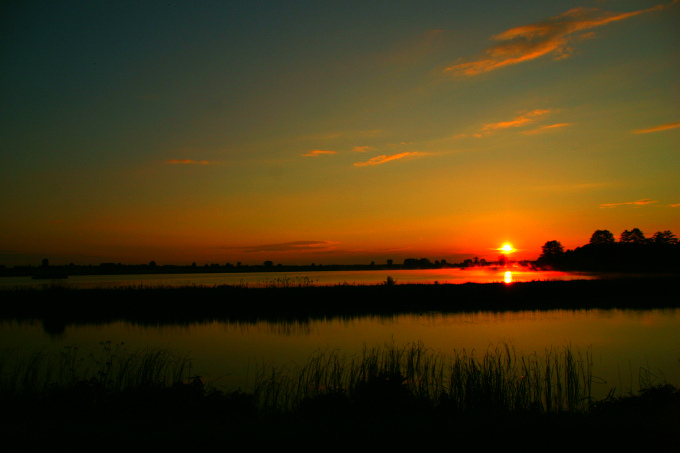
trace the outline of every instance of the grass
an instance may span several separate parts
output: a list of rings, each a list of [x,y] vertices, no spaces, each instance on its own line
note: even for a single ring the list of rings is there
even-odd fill
[[[56,389],[82,388],[87,386],[109,394],[114,394],[131,390],[168,388],[178,383],[191,381],[191,361],[186,357],[180,357],[168,349],[158,349],[139,351],[127,351],[122,344],[114,345],[110,342],[102,342],[100,353],[82,357],[77,347],[67,347],[55,354],[48,354],[41,351],[22,356],[15,352],[7,351],[0,356],[0,397],[4,398],[29,397],[33,398],[46,396]]]
[[[292,411],[315,399],[334,399],[358,407],[387,407],[417,405],[457,411],[492,411],[585,412],[591,403],[592,372],[590,351],[583,354],[568,348],[546,350],[544,354],[520,355],[507,344],[495,347],[478,356],[473,352],[459,351],[451,356],[425,348],[421,342],[400,347],[394,345],[366,348],[360,356],[349,356],[338,351],[318,351],[302,368],[282,369],[263,367],[258,370],[252,392],[259,406],[269,411]]]
[[[496,411],[581,412],[587,410],[591,401],[592,374],[590,353],[581,354],[568,348],[546,350],[544,354],[519,355],[508,344],[495,347],[478,356],[473,352],[460,351],[450,355],[428,349],[421,342],[400,347],[393,344],[380,347],[366,347],[359,356],[349,356],[337,350],[316,352],[303,367],[257,367],[255,381],[245,390],[262,413],[291,413],[307,405],[312,400],[334,400],[357,409],[391,408],[414,405],[458,411]],[[4,399],[27,398],[47,398],[57,389],[94,389],[98,399],[132,391],[150,391],[188,385],[203,387],[199,377],[192,374],[191,363],[188,358],[179,356],[166,349],[128,351],[124,346],[103,342],[99,353],[83,357],[76,348],[69,347],[56,354],[37,352],[23,357],[6,353],[0,359],[0,397]]]
[[[254,380],[246,389],[222,390],[204,385],[199,376],[193,374],[189,360],[164,349],[134,351],[106,342],[98,354],[82,356],[76,348],[67,348],[56,354],[36,353],[24,356],[6,353],[0,358],[0,404],[3,408],[0,436],[21,441],[25,447],[62,444],[90,448],[93,442],[117,442],[122,446],[133,444],[198,446],[272,444],[291,442],[306,446],[331,444],[349,446],[366,441],[382,446],[403,446],[404,441],[419,446],[454,439],[459,443],[495,439],[501,444],[513,436],[529,434],[536,443],[562,438],[565,443],[598,442],[604,432],[634,433],[650,445],[677,445],[680,408],[680,390],[668,384],[641,390],[640,394],[595,401],[590,396],[592,377],[590,352],[581,353],[568,347],[549,349],[540,354],[521,355],[505,344],[479,354],[461,351],[449,355],[426,348],[422,343],[366,347],[361,354],[348,355],[336,350],[317,351],[302,367],[259,367]],[[611,447],[611,439],[605,438],[600,444]],[[580,434],[563,438],[568,431]]]

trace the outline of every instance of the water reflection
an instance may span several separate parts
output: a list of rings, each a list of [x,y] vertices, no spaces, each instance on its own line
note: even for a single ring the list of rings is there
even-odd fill
[[[512,272],[510,271],[506,271],[505,274],[504,282],[507,284],[512,283]]]
[[[66,324],[61,335],[54,337],[46,335],[41,324],[33,322],[3,322],[0,326],[0,343],[5,348],[43,350],[59,350],[66,346],[76,346],[86,355],[97,350],[100,341],[110,341],[114,344],[123,343],[132,350],[159,347],[168,348],[191,357],[196,372],[224,387],[246,387],[254,372],[256,365],[266,363],[303,365],[316,350],[337,349],[347,354],[361,354],[363,348],[390,343],[401,345],[421,341],[428,348],[448,354],[465,349],[481,356],[489,347],[507,343],[519,353],[539,353],[554,347],[570,346],[576,351],[593,350],[593,374],[605,383],[593,391],[606,394],[610,388],[635,388],[643,368],[675,385],[680,384],[680,309],[623,310],[581,309],[577,310],[529,310],[510,312],[483,311],[459,313],[439,313],[435,312],[334,317],[300,320],[226,320],[156,325],[126,322]]]
[[[482,267],[409,270],[400,269],[361,271],[276,272],[182,274],[99,275],[83,276],[72,276],[66,281],[59,281],[59,285],[78,288],[123,286],[132,285],[154,286],[229,285],[261,285],[280,279],[304,279],[315,285],[338,285],[342,284],[365,285],[374,285],[382,283],[390,276],[399,284],[410,283],[488,283],[505,281],[510,271],[513,281],[519,282],[545,280],[597,279],[598,275],[587,273],[552,271],[539,271],[519,266],[507,267]],[[47,286],[51,284],[34,280],[29,277],[2,277],[0,281],[0,287]]]

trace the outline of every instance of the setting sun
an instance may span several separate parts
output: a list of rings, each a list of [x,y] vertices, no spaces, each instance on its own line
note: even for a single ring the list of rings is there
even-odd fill
[[[507,254],[514,252],[515,250],[510,243],[505,243],[500,249],[501,252]]]

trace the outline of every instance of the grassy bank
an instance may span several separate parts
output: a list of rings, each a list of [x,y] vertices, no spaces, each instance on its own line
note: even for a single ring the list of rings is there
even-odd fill
[[[680,298],[676,297],[680,276],[566,281],[541,281],[525,283],[459,284],[404,284],[315,286],[308,282],[285,281],[257,287],[242,285],[163,287],[132,286],[128,287],[75,289],[62,285],[48,285],[43,288],[0,289],[1,303],[0,319],[41,319],[54,325],[83,322],[96,323],[123,319],[134,322],[177,323],[207,320],[248,321],[290,319],[303,320],[328,317],[434,312],[496,311],[599,308],[657,308],[680,307]]]
[[[464,352],[447,355],[425,348],[422,344],[366,348],[361,355],[347,356],[338,351],[320,352],[301,368],[259,368],[252,383],[246,389],[230,390],[206,387],[192,369],[189,360],[165,350],[131,351],[105,343],[100,354],[82,358],[72,347],[57,355],[4,356],[0,362],[0,401],[5,419],[0,427],[6,439],[20,438],[30,442],[92,442],[110,436],[110,441],[192,444],[223,442],[234,444],[291,442],[305,445],[321,441],[350,446],[353,442],[366,441],[384,445],[438,441],[455,438],[459,441],[502,439],[504,435],[541,440],[577,429],[582,439],[597,439],[609,429],[635,429],[636,437],[646,438],[650,446],[678,440],[677,425],[680,412],[680,391],[667,385],[644,389],[638,394],[596,401],[589,396],[593,380],[589,356],[563,347],[540,354],[522,355],[505,346],[478,356]]]

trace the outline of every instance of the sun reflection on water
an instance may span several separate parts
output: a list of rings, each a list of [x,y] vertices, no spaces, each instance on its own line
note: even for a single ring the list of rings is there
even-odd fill
[[[512,283],[512,272],[510,271],[506,271],[504,275],[505,275],[504,280],[505,283],[507,284]]]

